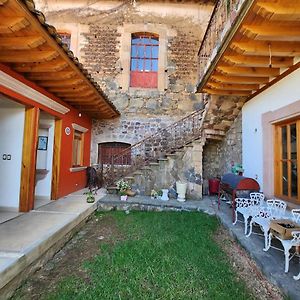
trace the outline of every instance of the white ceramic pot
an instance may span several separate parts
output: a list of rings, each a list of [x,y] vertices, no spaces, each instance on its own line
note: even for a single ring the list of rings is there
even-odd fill
[[[166,201],[170,200],[169,199],[168,194],[169,190],[167,189],[162,189],[163,195],[161,196],[161,200]]]
[[[123,201],[127,201],[128,196],[126,195],[122,195],[121,197],[120,195],[120,200]]]
[[[178,195],[177,200],[181,202],[184,202],[185,201],[185,197],[187,189],[187,183],[181,182],[176,182],[176,190]]]

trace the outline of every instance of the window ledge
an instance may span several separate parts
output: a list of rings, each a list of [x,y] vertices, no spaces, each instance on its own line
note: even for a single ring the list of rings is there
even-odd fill
[[[86,166],[81,166],[77,167],[72,167],[70,168],[70,172],[78,172],[86,169],[88,167]]]

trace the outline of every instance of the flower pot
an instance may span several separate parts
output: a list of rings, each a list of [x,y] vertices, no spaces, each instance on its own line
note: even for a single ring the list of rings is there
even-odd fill
[[[126,190],[126,193],[127,195],[132,197],[136,195],[136,193],[130,189]]]
[[[128,196],[126,195],[121,195],[120,198],[121,201],[127,201]]]
[[[162,189],[163,196],[162,194],[161,199],[163,201],[168,201],[169,199],[168,194],[169,190],[167,189]]]
[[[94,203],[95,201],[95,197],[93,196],[89,196],[91,197],[87,197],[86,201],[88,202],[86,203]]]
[[[185,200],[185,198],[187,187],[187,183],[181,182],[176,182],[176,190],[178,195],[177,200],[177,201],[182,202],[186,201]]]

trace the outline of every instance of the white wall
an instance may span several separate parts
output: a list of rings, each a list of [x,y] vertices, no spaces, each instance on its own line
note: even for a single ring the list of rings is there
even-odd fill
[[[25,114],[25,107],[0,107],[0,207],[4,207],[8,209],[19,210],[19,199],[21,175],[22,149],[23,145],[23,137]],[[11,160],[2,160],[3,154],[11,154]]]
[[[294,102],[300,100],[300,68],[298,70],[292,73],[245,104],[242,110],[242,118],[243,160],[243,167],[245,170],[245,175],[257,179],[263,191],[263,149],[262,116],[264,113],[276,110]],[[273,148],[273,144],[269,146]]]
[[[53,155],[54,133],[54,119],[43,119],[43,116],[41,115],[39,132],[38,135],[41,136],[48,136],[48,142],[47,151],[39,150],[37,152],[37,160],[36,167],[37,171],[36,175],[36,179],[35,196],[38,197],[42,197],[46,198],[50,200],[51,194],[52,169]],[[39,170],[48,170],[47,174],[39,173]]]

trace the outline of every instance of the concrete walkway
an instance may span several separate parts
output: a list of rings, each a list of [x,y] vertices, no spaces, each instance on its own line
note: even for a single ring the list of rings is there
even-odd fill
[[[270,281],[276,285],[291,299],[300,300],[300,281],[294,281],[293,276],[298,274],[300,271],[299,257],[294,257],[290,262],[289,273],[284,273],[284,253],[276,248],[282,249],[281,243],[275,239],[272,240],[272,247],[267,252],[263,251],[264,243],[264,237],[260,229],[255,226],[253,231],[257,234],[253,234],[249,237],[246,237],[244,233],[244,222],[238,222],[234,227],[232,224],[232,211],[228,204],[222,201],[220,210],[217,209],[217,201],[216,197],[211,197],[210,200],[214,207],[215,211],[221,222],[250,255],[256,262],[262,271]],[[242,220],[242,216],[239,214],[239,220]],[[286,214],[290,214],[289,210]]]
[[[0,225],[0,299],[7,299],[26,277],[46,262],[57,251],[61,248],[68,239],[72,236],[72,232],[91,214],[97,209],[97,203],[90,204],[86,202],[86,197],[82,190],[50,203],[28,213],[23,214],[15,218]],[[98,194],[97,199],[105,195]]]

